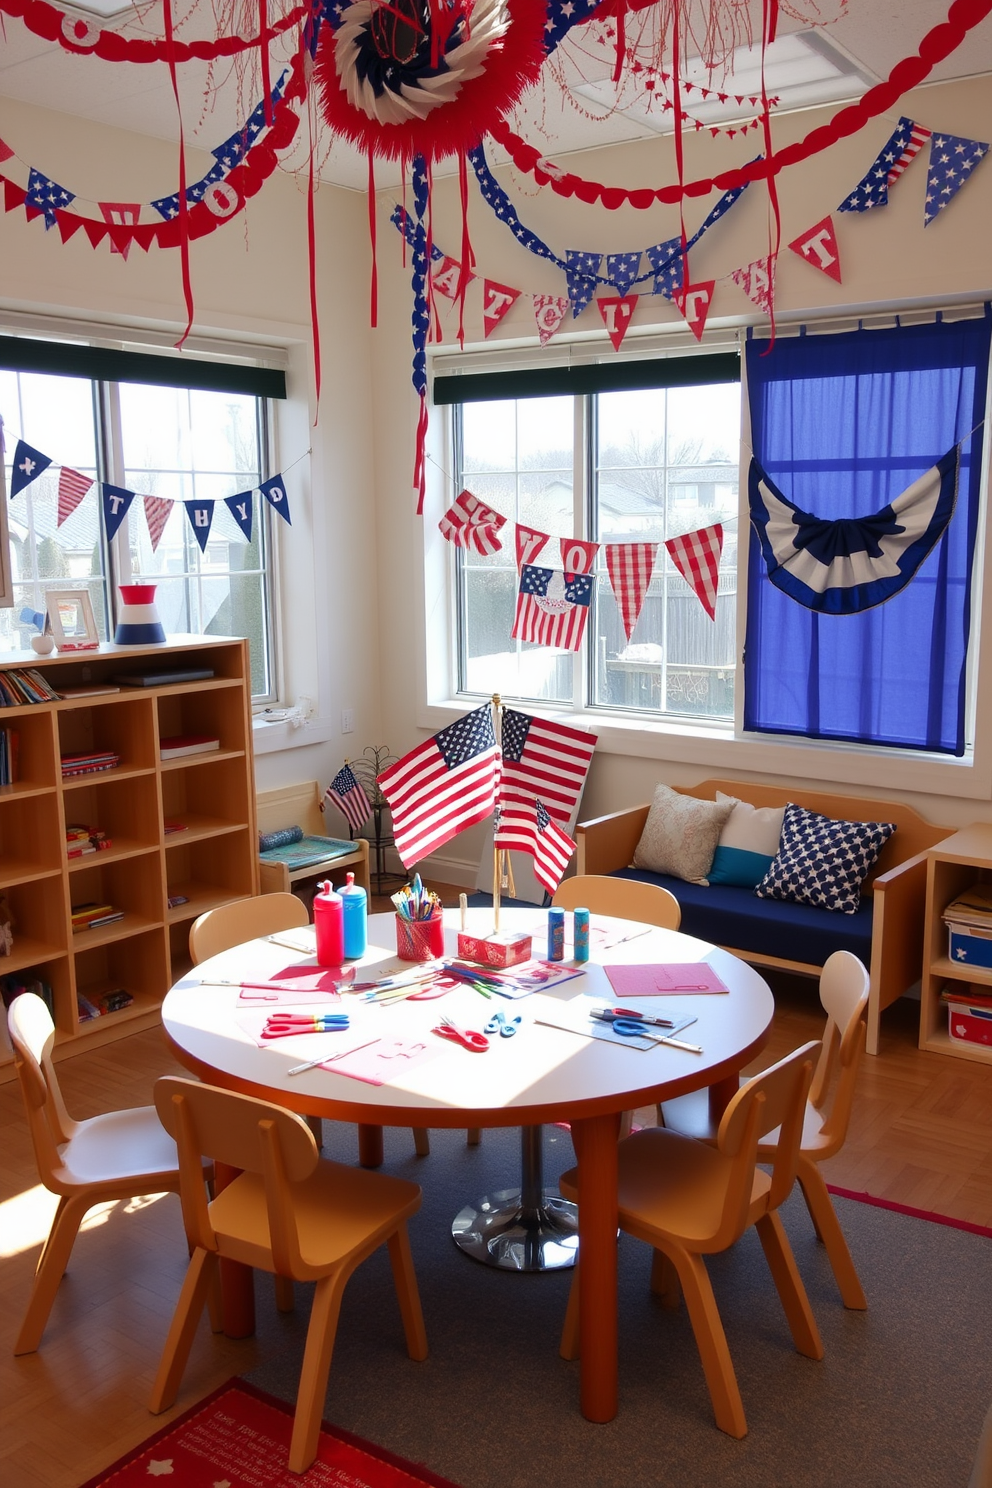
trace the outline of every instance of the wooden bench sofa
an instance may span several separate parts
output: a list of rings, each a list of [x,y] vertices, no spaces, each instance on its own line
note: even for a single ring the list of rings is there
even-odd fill
[[[331,859],[324,865],[314,865],[291,871],[286,864],[260,861],[260,889],[261,893],[294,892],[305,902],[312,916],[313,893],[319,881],[330,878],[336,886],[343,884],[347,870],[354,873],[356,882],[370,894],[369,852],[367,839],[359,838],[354,841],[354,852]],[[316,780],[258,793],[256,799],[258,829],[260,833],[273,832],[289,826],[300,826],[308,836],[329,836],[321,808],[321,792]]]
[[[789,801],[836,819],[892,821],[897,826],[862,888],[863,907],[853,915],[758,898],[751,889],[698,884],[629,867],[650,809],[646,804],[576,825],[578,874],[610,874],[663,884],[680,901],[683,931],[725,947],[748,962],[816,977],[832,950],[851,949],[871,971],[867,1052],[878,1054],[881,1013],[908,990],[921,976],[927,859],[926,851],[953,831],[925,821],[913,808],[898,803],[768,786],[744,781],[712,779],[678,790],[701,799],[715,799],[718,790],[759,807],[786,805]]]

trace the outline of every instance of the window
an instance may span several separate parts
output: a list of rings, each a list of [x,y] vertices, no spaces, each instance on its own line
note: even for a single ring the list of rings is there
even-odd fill
[[[501,551],[488,557],[458,549],[459,690],[665,715],[732,721],[734,710],[737,521],[740,432],[739,366],[736,354],[617,365],[641,385],[609,388],[613,364],[550,373],[565,388],[576,370],[607,386],[551,396],[531,395],[473,401],[485,377],[451,377],[435,380],[435,401],[454,401],[457,489],[466,488],[507,518]],[[548,534],[551,540],[533,562],[561,568],[559,537],[578,537],[599,542],[590,612],[578,666],[572,652],[511,640],[518,584],[514,546],[514,523]],[[664,547],[666,540],[720,522],[724,533],[715,621],[711,619]],[[652,579],[637,623],[628,642],[607,571],[605,544],[633,542],[659,544]],[[535,374],[507,374],[509,392]]]
[[[268,470],[267,399],[249,391],[163,385],[150,379],[154,364],[166,362],[174,379],[178,365],[174,359],[119,353],[128,378],[149,369],[149,382],[64,375],[0,365],[0,406],[6,429],[7,488],[18,437],[52,458],[52,465],[8,503],[14,607],[0,610],[0,649],[24,648],[32,632],[19,619],[23,607],[42,611],[46,589],[88,588],[102,640],[113,636],[117,585],[123,582],[155,582],[158,608],[167,633],[240,635],[249,638],[253,696],[261,702],[275,693],[268,591],[270,526],[267,503],[256,495],[251,544],[246,541],[223,499],[255,488]],[[100,479],[137,493],[118,535],[108,546],[100,511]],[[60,467],[79,472],[95,482],[65,519],[58,522]],[[182,503],[196,498],[215,501],[210,536],[202,553]],[[158,509],[165,521],[153,545],[154,509],[140,498],[161,497],[174,505]],[[52,345],[24,340],[7,360],[31,360],[31,348]],[[75,356],[90,349],[74,346],[66,350]]]

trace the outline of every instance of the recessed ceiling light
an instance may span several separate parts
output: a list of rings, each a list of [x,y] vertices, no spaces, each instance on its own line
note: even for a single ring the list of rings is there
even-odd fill
[[[876,79],[834,45],[821,31],[813,30],[782,35],[765,49],[764,79],[767,96],[777,98],[776,113],[862,96]],[[698,57],[686,61],[680,79],[727,96],[724,102],[693,90],[682,94],[683,110],[704,124],[726,124],[753,117],[756,109],[749,102],[761,92],[761,48],[755,46],[736,48],[726,66],[715,73]],[[573,84],[572,93],[663,134],[674,132],[673,112],[662,108],[662,98],[654,99],[642,91],[631,103],[618,102],[614,84],[609,80]]]
[[[123,4],[121,0],[84,0],[73,0],[72,4],[62,6],[70,15],[77,14],[84,17],[97,16],[103,19],[113,19],[135,9],[134,5],[127,0]]]

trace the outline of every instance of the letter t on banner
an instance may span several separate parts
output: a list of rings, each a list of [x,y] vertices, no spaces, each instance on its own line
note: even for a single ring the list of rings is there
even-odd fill
[[[837,282],[841,283],[841,271],[838,245],[831,217],[828,215],[789,244],[789,248],[813,266],[819,269]]]

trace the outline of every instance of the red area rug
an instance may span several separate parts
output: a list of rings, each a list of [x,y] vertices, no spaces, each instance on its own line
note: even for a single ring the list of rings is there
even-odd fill
[[[148,1488],[149,1479],[161,1479],[163,1488],[172,1483],[178,1488],[357,1488],[458,1488],[448,1480],[342,1430],[323,1424],[316,1460],[303,1476],[290,1473],[286,1465],[293,1418],[292,1407],[242,1381],[230,1381],[81,1487],[96,1488]]]

